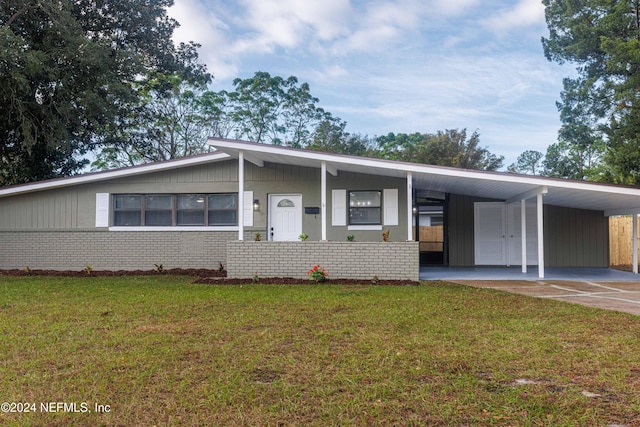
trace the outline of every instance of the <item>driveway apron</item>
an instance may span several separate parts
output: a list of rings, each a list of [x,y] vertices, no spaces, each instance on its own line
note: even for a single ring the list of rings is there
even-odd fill
[[[522,280],[447,280],[451,282],[481,288],[489,288],[541,298],[546,298],[581,304],[587,306],[630,313],[636,315],[640,315],[640,282],[571,281],[559,280],[540,280],[534,281]]]

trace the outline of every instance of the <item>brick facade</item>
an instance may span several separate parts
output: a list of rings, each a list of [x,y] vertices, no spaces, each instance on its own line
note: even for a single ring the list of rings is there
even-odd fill
[[[63,231],[36,231],[0,232],[0,269],[22,269],[26,267],[33,269],[72,270],[81,270],[87,266],[91,266],[95,270],[153,270],[155,264],[163,264],[164,268],[195,268],[218,269],[220,261],[226,265],[226,250],[225,241],[237,238],[237,232],[198,232],[188,231],[154,232],[148,231],[134,232],[78,231],[67,230]]]
[[[419,250],[417,242],[320,242],[316,241],[296,242],[275,242],[229,241],[227,245],[227,269],[229,277],[242,278],[250,278],[256,274],[260,277],[282,277],[307,278],[306,272],[317,264],[325,268],[331,278],[371,279],[375,274],[380,279],[398,279],[419,280]]]
[[[417,242],[319,242],[315,241],[299,242],[256,242],[247,234],[245,241],[237,241],[237,232],[201,232],[185,231],[159,232],[145,231],[117,232],[95,231],[30,231],[8,232],[0,232],[0,269],[25,269],[71,270],[78,271],[90,266],[95,270],[153,270],[155,264],[163,264],[164,268],[196,268],[217,269],[221,262],[227,269],[229,277],[250,278],[256,274],[260,277],[284,277],[307,278],[306,272],[316,264],[323,266],[332,278],[370,279],[375,275],[382,279],[401,279],[418,280],[419,270],[419,255]]]

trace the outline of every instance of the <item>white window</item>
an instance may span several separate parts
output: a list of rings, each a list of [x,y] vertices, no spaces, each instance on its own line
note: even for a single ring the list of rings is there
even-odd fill
[[[237,194],[228,194],[210,194],[208,197],[208,225],[237,225]]]
[[[382,223],[381,200],[381,191],[349,191],[349,225],[379,225]]]
[[[147,195],[145,198],[145,213],[144,224],[147,226],[172,226],[173,222],[173,203],[171,195]]]
[[[114,226],[138,226],[142,225],[142,195],[114,195],[113,205],[114,207]]]
[[[237,193],[218,193],[216,194],[151,194],[147,195],[135,194],[117,194],[113,196],[113,226],[118,227],[146,227],[237,226],[238,212]]]

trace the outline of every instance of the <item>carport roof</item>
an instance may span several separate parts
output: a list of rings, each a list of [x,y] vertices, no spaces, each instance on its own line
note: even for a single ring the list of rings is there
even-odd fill
[[[237,159],[241,150],[246,160],[259,164],[265,162],[321,168],[322,161],[326,162],[329,172],[344,171],[405,178],[408,172],[412,174],[414,188],[509,201],[515,201],[520,197],[529,198],[537,193],[546,191],[544,198],[544,204],[602,211],[607,215],[632,214],[640,214],[640,188],[625,186],[497,172],[480,171],[403,162],[311,151],[286,147],[224,139],[210,138],[209,144]]]

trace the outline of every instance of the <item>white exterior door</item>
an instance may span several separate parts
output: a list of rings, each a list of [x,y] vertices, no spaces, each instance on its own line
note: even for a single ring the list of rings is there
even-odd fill
[[[276,241],[297,241],[302,231],[302,195],[269,195],[269,240]]]
[[[508,242],[507,259],[508,265],[521,265],[522,240],[521,237],[522,232],[521,227],[521,208],[520,203],[515,203],[507,206],[507,230]],[[533,204],[526,204],[526,234],[527,256],[527,265],[537,265],[537,229],[536,206]]]
[[[508,205],[502,202],[476,202],[474,206],[474,239],[475,265],[521,265],[521,235],[521,221],[520,202]],[[537,222],[535,205],[526,204],[526,213],[527,265],[537,265]]]
[[[474,241],[475,265],[507,265],[506,250],[506,227],[504,203],[492,203],[478,202],[474,204]]]

